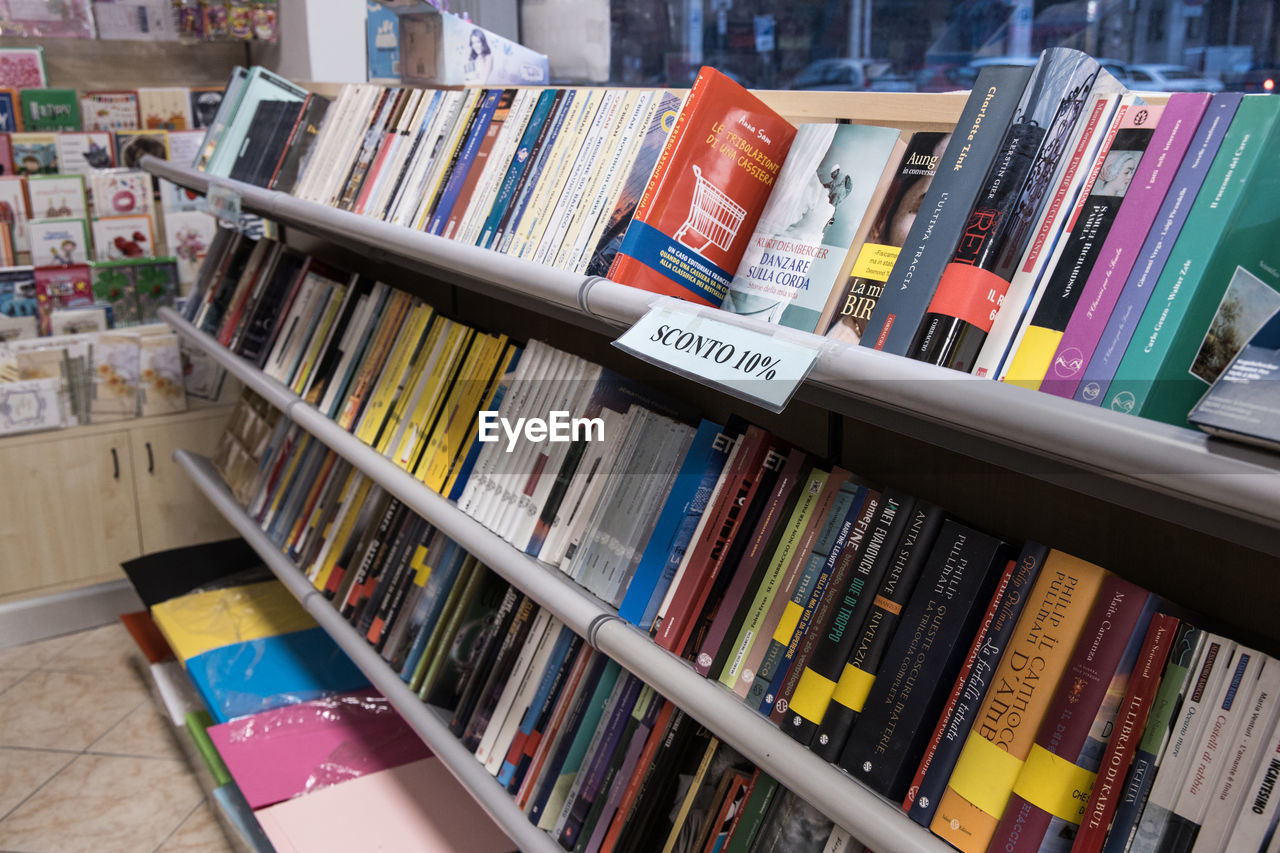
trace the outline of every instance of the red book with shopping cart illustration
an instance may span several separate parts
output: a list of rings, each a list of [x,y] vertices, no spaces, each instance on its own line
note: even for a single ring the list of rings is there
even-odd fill
[[[720,307],[797,130],[752,94],[720,72],[704,66],[697,77],[657,163],[608,275],[614,281],[710,306]]]

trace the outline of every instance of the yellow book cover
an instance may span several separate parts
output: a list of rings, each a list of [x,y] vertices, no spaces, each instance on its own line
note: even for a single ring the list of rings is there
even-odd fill
[[[369,397],[369,401],[359,419],[355,435],[367,444],[375,445],[398,396],[405,387],[413,360],[424,340],[424,334],[434,313],[432,308],[424,304],[419,304],[411,308],[392,344],[384,366],[380,371]]]
[[[338,315],[343,299],[345,288],[336,285],[329,289],[326,305],[301,362],[295,374],[291,388],[295,394],[301,395],[305,391],[321,350]]]
[[[462,464],[474,442],[478,432],[478,419],[471,419],[466,437],[459,446],[443,487],[439,492],[447,497],[452,494],[458,478],[463,468]],[[519,349],[516,344],[508,344],[497,368],[486,386],[477,410],[490,408],[499,385]]]
[[[351,466],[339,457],[325,479],[325,484],[315,505],[293,547],[299,563],[305,571],[315,564],[319,550],[325,546],[335,517],[342,507],[341,501],[350,482]],[[303,560],[308,553],[310,557],[304,566]]]
[[[279,581],[272,580],[247,585],[187,594],[156,604],[152,609],[152,616],[177,657],[184,662],[197,655],[223,646],[316,627],[315,621]]]
[[[412,302],[412,296],[401,291],[395,291],[390,297],[384,310],[376,325],[371,341],[352,382],[346,398],[339,408],[338,424],[344,429],[350,431],[358,418],[369,393],[370,386],[377,380],[391,344],[400,328]]]
[[[965,853],[982,853],[989,845],[1005,809],[1018,774],[1027,757],[1107,572],[1095,565],[1056,550],[1050,552],[1012,635],[941,799],[930,828],[935,834]]]
[[[424,453],[425,467],[420,462],[418,476],[430,489],[440,492],[459,454],[469,429],[475,425],[480,403],[506,347],[507,339],[505,335],[496,337],[484,335],[472,346],[450,399],[445,408],[445,416],[440,419]]]
[[[445,180],[465,141],[466,132],[471,125],[471,119],[485,90],[477,88],[467,90],[465,99],[454,123],[453,127],[449,130],[439,154],[431,165],[424,192],[411,226],[415,230],[423,231],[431,212],[437,195],[443,187]]]
[[[380,453],[384,454],[399,441],[406,427],[404,416],[410,407],[417,391],[424,377],[436,359],[440,343],[444,336],[444,330],[449,323],[444,318],[436,317],[427,330],[410,363],[403,386],[397,395],[389,416],[375,447]]]
[[[417,390],[407,415],[407,426],[392,458],[401,467],[409,472],[413,471],[423,443],[433,424],[446,388],[452,378],[454,364],[453,353],[474,334],[474,329],[454,322],[447,330],[441,345],[440,354],[424,371],[425,377]]]
[[[345,498],[340,520],[335,519],[336,531],[326,546],[326,552],[317,561],[317,568],[311,580],[317,589],[325,589],[331,573],[348,540],[353,533],[355,524],[359,517],[359,507],[365,502],[373,482],[368,477],[356,473],[351,487],[352,493]]]
[[[436,401],[424,426],[430,427],[419,433],[417,449],[412,451],[405,468],[421,480],[425,465],[438,444],[440,431],[445,428],[457,396],[468,383],[469,379],[468,369],[475,354],[489,337],[468,328],[469,334],[461,335],[451,342],[442,359],[442,368],[446,376],[436,391]]]
[[[447,341],[437,375],[433,377],[433,382],[419,402],[418,410],[423,413],[420,420],[415,419],[413,425],[415,429],[415,445],[405,451],[405,469],[416,475],[429,439],[440,419],[451,390],[455,384],[465,356],[478,332],[470,327],[460,326],[456,335]]]
[[[463,326],[456,322],[442,317],[437,321],[438,333],[429,352],[424,353],[422,367],[409,394],[395,432],[382,452],[403,468],[410,470],[402,459],[402,452],[411,436],[422,430],[425,426],[418,420],[424,407],[424,396],[429,395],[441,380],[440,375],[449,352]]]
[[[337,506],[329,518],[325,520],[324,526],[320,533],[322,540],[322,546],[309,565],[301,566],[307,578],[314,583],[325,560],[334,547],[334,540],[349,510],[351,497],[358,487],[363,475],[354,468],[348,468],[343,475],[343,482],[338,493]]]
[[[458,324],[439,315],[431,326],[428,338],[415,358],[411,370],[412,376],[392,412],[392,423],[388,424],[378,444],[378,452],[385,456],[394,457],[394,453],[404,440],[404,435],[412,426],[408,417],[415,407],[424,387],[431,383],[431,371],[435,370],[449,340],[449,333]]]

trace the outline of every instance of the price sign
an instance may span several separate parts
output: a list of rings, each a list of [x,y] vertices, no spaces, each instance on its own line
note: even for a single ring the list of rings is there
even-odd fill
[[[210,211],[220,220],[232,227],[238,227],[241,217],[241,200],[238,192],[228,186],[218,183],[211,183],[208,189],[207,195]]]
[[[616,346],[636,356],[775,412],[781,412],[812,367],[818,354],[817,348],[718,319],[691,306],[664,304],[652,309],[615,342]]]

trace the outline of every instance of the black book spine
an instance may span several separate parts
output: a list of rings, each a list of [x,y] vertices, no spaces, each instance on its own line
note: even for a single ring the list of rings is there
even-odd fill
[[[364,586],[370,579],[375,566],[385,557],[385,551],[389,546],[392,534],[405,507],[399,499],[391,497],[372,537],[351,580],[348,593],[344,598],[340,611],[343,617],[352,623],[356,609],[356,605],[364,595]]]
[[[999,578],[1012,555],[1005,542],[949,520],[942,527],[916,589],[904,611],[900,627],[884,657],[882,674],[875,682],[839,761],[840,766],[877,792],[901,803],[930,738],[934,723],[950,691]]]
[[[506,634],[522,595],[515,587],[509,587],[493,620],[496,629],[486,638],[483,649],[478,656],[478,663],[466,677],[466,683],[460,686],[459,692],[461,697],[450,724],[450,730],[456,737],[461,737],[465,731],[484,684],[485,676],[490,671],[497,656],[502,639]]]
[[[881,496],[870,525],[861,526],[867,516],[863,515],[851,533],[841,559],[851,556],[854,561],[843,584],[830,586],[827,596],[831,600],[825,621],[813,623],[821,632],[807,664],[801,673],[788,704],[789,723],[783,730],[799,742],[811,747],[852,644],[858,638],[857,621],[864,601],[869,601],[887,565],[893,542],[887,538],[898,516],[903,495],[890,491]]]
[[[847,661],[816,737],[815,751],[832,761],[843,749],[849,733],[862,709],[905,605],[918,580],[926,559],[946,515],[940,508],[923,504],[915,507],[904,507],[907,520],[890,563]]]
[[[478,747],[512,671],[516,660],[527,639],[538,608],[534,600],[526,596],[517,608],[492,665],[488,671],[484,686],[461,740],[471,752]]]
[[[369,632],[391,584],[399,580],[403,573],[401,568],[406,561],[406,552],[415,541],[421,519],[406,508],[393,528],[390,543],[384,548],[385,554],[371,572],[360,600],[356,602],[357,611],[353,616],[353,624],[363,635]]]
[[[974,88],[922,202],[921,207],[861,339],[862,345],[906,355],[945,267],[954,254],[974,203],[984,188],[986,175],[1014,118],[1031,74],[1031,68],[1005,66],[984,68],[975,82]]]
[[[415,517],[416,524],[401,553],[385,590],[377,603],[377,610],[366,635],[381,654],[400,615],[409,592],[415,586],[415,579],[434,530],[431,525],[419,518]]]
[[[975,358],[1009,283],[994,273],[1006,227],[1044,135],[1044,128],[1030,121],[1020,121],[1009,129],[996,160],[987,175],[985,188],[969,216],[954,255],[944,270],[928,309],[912,343],[909,355],[918,360],[965,369],[960,354],[972,351]]]

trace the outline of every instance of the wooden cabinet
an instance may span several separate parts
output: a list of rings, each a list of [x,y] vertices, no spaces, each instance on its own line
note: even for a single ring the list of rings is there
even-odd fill
[[[45,589],[97,583],[122,577],[120,563],[145,553],[229,537],[231,529],[171,461],[174,447],[192,447],[211,453],[231,409],[222,405],[174,415],[0,439],[0,587],[0,596],[36,594]]]
[[[172,453],[177,448],[189,449],[211,457],[225,426],[227,412],[220,411],[213,415],[180,423],[140,426],[129,433],[138,522],[142,553],[151,553],[181,546],[233,537],[234,531],[173,460]]]

